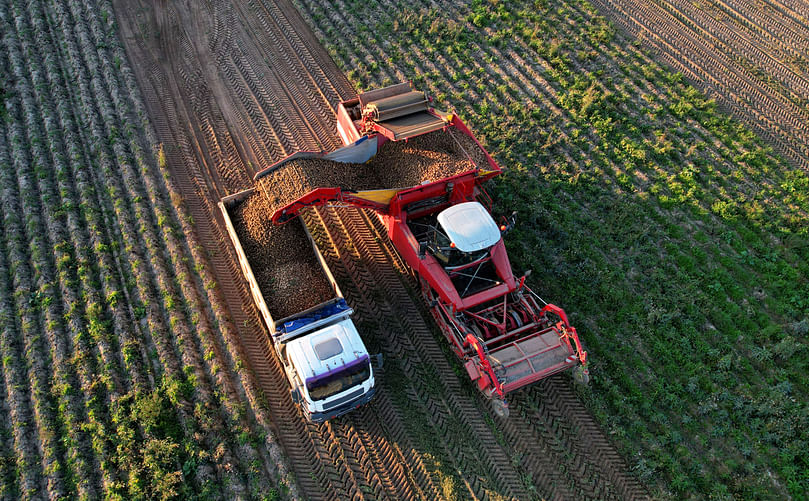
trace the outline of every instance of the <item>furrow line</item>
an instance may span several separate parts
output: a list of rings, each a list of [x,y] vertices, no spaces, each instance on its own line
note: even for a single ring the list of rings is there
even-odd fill
[[[374,55],[369,53],[376,48],[372,45],[364,47],[367,51],[364,57],[359,57],[358,50],[354,42],[352,29],[356,29],[352,18],[347,19],[341,14],[343,10],[339,8],[331,8],[325,9],[315,0],[297,0],[301,8],[305,10],[312,26],[320,32],[323,39],[327,38],[314,20],[313,15],[322,16],[329,21],[326,30],[333,30],[341,35],[337,37],[341,43],[350,45],[350,56],[354,56],[348,61],[344,61],[343,67],[353,68],[358,72],[363,72],[367,75],[367,67],[374,65],[381,59],[373,57],[383,55],[376,50]],[[398,67],[389,68],[386,64],[376,68],[383,76],[383,80],[388,78],[391,82],[407,80],[405,76]]]
[[[475,407],[462,389],[457,376],[424,320],[423,314],[414,304],[387,258],[386,253],[376,244],[368,223],[356,209],[342,209],[337,211],[340,221],[344,222],[353,245],[364,258],[378,285],[395,309],[389,312],[405,329],[413,343],[408,350],[409,357],[420,360],[438,370],[437,374],[423,373],[419,379],[423,381],[438,380],[433,382],[444,386],[443,405],[431,400],[437,406],[434,410],[440,415],[446,415],[447,426],[455,426],[455,421],[468,430],[474,442],[479,442],[475,460],[462,448],[457,451],[470,465],[483,461],[485,466],[479,473],[494,475],[500,488],[507,488],[516,498],[525,498],[527,494],[518,474],[511,466],[511,462],[487,424],[482,420],[480,411]],[[477,496],[482,496],[485,490],[499,487],[485,484],[478,475],[470,481]],[[431,392],[425,390],[425,396]]]
[[[761,67],[766,67],[769,75],[789,85],[781,85],[779,94],[789,99],[793,105],[801,106],[793,102],[795,98],[799,98],[801,94],[794,90],[800,89],[805,97],[809,91],[809,81],[785,66],[782,61],[758,47],[766,47],[760,40],[751,38],[748,34],[741,31],[735,31],[723,24],[718,23],[715,19],[701,11],[696,11],[685,2],[669,1],[662,0],[659,5],[672,17],[694,32],[698,39],[710,46],[712,50],[731,55],[731,60],[740,65],[744,70],[753,71]],[[752,64],[758,68],[748,68]],[[795,111],[806,111],[799,108]],[[769,86],[773,85],[772,81]]]
[[[614,19],[619,18],[618,22],[633,35],[646,39],[659,50],[662,57],[674,67],[685,71],[689,79],[697,83],[718,89],[716,96],[718,100],[750,121],[751,126],[762,133],[796,164],[804,168],[809,168],[809,148],[806,141],[800,141],[801,130],[806,130],[806,125],[792,113],[783,108],[795,108],[794,103],[781,101],[772,92],[757,85],[747,74],[733,70],[732,66],[722,62],[722,56],[711,54],[696,41],[671,28],[670,23],[645,5],[633,4],[631,15],[624,6],[615,0],[595,0],[605,14]],[[793,132],[781,125],[781,119],[787,122]]]
[[[355,422],[355,427],[364,446],[371,451],[374,468],[392,499],[411,499],[415,497],[412,472],[405,473],[402,464],[414,464],[423,483],[429,483],[422,461],[413,462],[411,458],[405,458],[399,453],[394,453],[391,444],[386,437],[391,433],[383,431],[383,422],[388,430],[392,427],[396,427],[396,432],[392,438],[394,443],[402,443],[406,441],[406,435],[402,432],[400,412],[388,398],[383,376],[377,375],[377,395],[373,408],[390,409],[389,416],[378,422],[378,415],[364,409],[357,411],[345,418]],[[355,309],[355,320],[366,339],[370,335],[375,336],[370,342],[374,344],[385,344],[384,333],[371,328],[378,316],[369,310],[369,305],[373,305],[372,293],[365,284],[373,283],[371,277],[356,267],[347,252],[339,252],[345,242],[336,232],[327,229],[320,215],[320,210],[304,211],[303,217],[323,252],[333,273],[343,288],[347,299]],[[385,461],[378,459],[384,453]],[[380,401],[386,401],[387,405],[380,405]],[[371,436],[375,437],[374,441],[369,440]],[[418,496],[424,498],[423,493]]]
[[[12,178],[13,161],[8,146],[8,133],[4,124],[0,128],[0,163],[3,167],[0,171],[0,206],[3,210],[0,244],[0,273],[0,352],[2,356],[3,376],[7,393],[4,398],[8,403],[12,422],[14,457],[19,492],[23,498],[31,499],[47,495],[47,480],[43,466],[44,457],[39,438],[39,412],[31,388],[30,362],[26,359],[23,337],[19,324],[20,314],[15,299],[17,294],[30,298],[30,291],[15,285],[21,281],[15,278],[24,272],[22,283],[27,288],[30,281],[25,244],[25,236],[20,230],[22,213],[18,199],[16,185]],[[0,57],[0,62],[4,63],[5,52]]]
[[[152,328],[142,330],[143,336],[151,336],[157,348],[161,363],[170,370],[168,374],[181,380],[184,376],[178,376],[180,361],[192,367],[199,367],[193,361],[195,353],[184,350],[178,351],[173,339],[167,339],[165,325],[161,316],[167,313],[158,305],[149,305],[146,314]],[[134,212],[141,214],[138,230],[125,230],[127,235],[136,234],[145,231],[148,248],[147,255],[154,258],[149,262],[156,267],[155,287],[174,295],[178,294],[176,290],[168,281],[173,273],[168,269],[168,259],[165,247],[159,249],[156,237],[150,234],[152,230],[147,224],[150,210],[139,203]],[[116,142],[114,146],[115,158],[123,168],[125,188],[119,187],[117,182],[106,178],[107,185],[116,187],[124,200],[144,198],[143,193],[150,190],[133,179],[132,170],[134,163],[142,162],[136,147],[131,145],[132,150],[127,151],[123,144]],[[184,396],[177,407],[184,433],[194,433],[198,428],[191,410],[193,406]],[[183,338],[191,339],[187,323],[182,314],[175,309],[168,313],[174,326]],[[108,103],[102,106],[106,125],[114,122],[114,116],[121,110],[114,111]],[[117,106],[121,106],[121,96],[116,88],[117,82],[108,81]],[[145,283],[138,281],[140,294],[145,298],[153,294]],[[94,82],[96,91],[102,96],[106,95],[103,83]],[[241,491],[245,491],[241,479],[229,483],[234,489],[241,484]],[[87,32],[79,32],[83,41],[88,39]],[[234,475],[229,472],[223,474],[234,480]],[[112,169],[104,169],[103,174],[108,175]],[[230,452],[226,452],[225,461],[229,461]],[[118,220],[125,220],[118,211]],[[144,181],[142,177],[136,176],[140,182]],[[205,471],[204,465],[198,473]]]
[[[778,60],[790,58],[793,62],[806,61],[807,55],[803,49],[808,42],[806,26],[790,26],[786,13],[780,11],[778,16],[767,15],[766,8],[749,7],[749,5],[740,5],[732,0],[717,0],[714,8],[724,13],[738,24],[767,41],[766,49],[783,53]],[[713,22],[718,22],[719,15],[715,18],[707,8],[704,13],[712,18]],[[726,26],[732,33],[734,27]]]

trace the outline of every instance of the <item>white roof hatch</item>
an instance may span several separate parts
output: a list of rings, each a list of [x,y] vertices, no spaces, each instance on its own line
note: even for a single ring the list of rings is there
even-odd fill
[[[474,252],[488,248],[497,243],[501,237],[500,230],[490,214],[479,202],[467,202],[451,206],[440,213],[437,218],[439,223],[450,240],[458,250],[465,253]]]
[[[295,360],[295,365],[304,380],[327,372],[368,354],[366,349],[351,319],[345,319],[339,322],[327,326],[304,336],[291,340],[287,345],[287,349],[291,358]]]
[[[332,337],[327,339],[313,344],[313,348],[318,357],[319,360],[324,361],[334,357],[342,353],[343,349],[339,339],[335,337]]]

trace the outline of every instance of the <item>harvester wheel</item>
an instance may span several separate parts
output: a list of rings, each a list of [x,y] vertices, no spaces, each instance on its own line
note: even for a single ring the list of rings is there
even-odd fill
[[[513,321],[514,325],[514,329],[521,328],[524,324],[520,315],[514,310],[510,310],[509,313]]]
[[[469,329],[474,333],[477,338],[481,340],[485,340],[484,333],[483,333],[478,325],[474,323],[470,323],[472,324],[468,324]]]
[[[492,407],[494,412],[498,417],[505,418],[509,418],[509,409],[508,405],[504,400],[498,399],[492,399]]]
[[[573,377],[576,382],[586,386],[589,382],[589,371],[586,370],[584,366],[580,365],[573,370]]]

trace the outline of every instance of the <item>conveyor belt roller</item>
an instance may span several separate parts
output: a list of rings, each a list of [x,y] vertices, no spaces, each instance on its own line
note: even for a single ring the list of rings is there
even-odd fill
[[[371,102],[366,105],[363,111],[364,116],[376,121],[384,121],[420,112],[427,111],[429,107],[429,102],[424,92],[415,91],[405,93],[379,99]]]

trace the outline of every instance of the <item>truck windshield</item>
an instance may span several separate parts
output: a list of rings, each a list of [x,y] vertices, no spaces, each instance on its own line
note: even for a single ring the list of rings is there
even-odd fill
[[[307,382],[307,386],[312,400],[320,400],[324,399],[358,385],[367,380],[370,376],[370,363],[367,358],[362,363],[317,380],[311,383]]]

